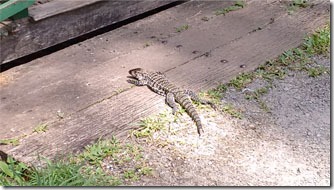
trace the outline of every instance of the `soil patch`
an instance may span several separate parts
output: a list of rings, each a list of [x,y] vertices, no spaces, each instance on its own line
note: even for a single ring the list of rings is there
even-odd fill
[[[234,118],[225,113],[221,114],[213,111],[209,108],[200,109],[200,113],[203,117],[205,125],[205,134],[200,138],[198,137],[195,126],[186,114],[176,117],[175,121],[166,125],[166,129],[155,133],[152,140],[135,140],[143,147],[148,164],[153,168],[153,175],[144,178],[130,185],[137,185],[154,186],[158,185],[179,186],[197,185],[240,186],[248,185],[261,186],[326,186],[330,185],[330,77],[328,73],[314,78],[309,76],[306,72],[298,71],[289,71],[288,75],[282,80],[275,80],[267,94],[261,96],[262,103],[266,105],[267,109],[263,109],[257,101],[245,99],[245,93],[262,87],[267,84],[261,80],[255,80],[240,91],[229,87],[223,99],[223,104],[231,104],[242,113],[243,119]],[[331,60],[321,57],[313,57],[314,64],[323,65],[329,69]],[[168,107],[167,115],[171,115],[171,111]]]

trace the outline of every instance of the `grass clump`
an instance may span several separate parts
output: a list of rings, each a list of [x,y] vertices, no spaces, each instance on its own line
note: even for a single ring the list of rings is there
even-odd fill
[[[93,177],[90,174],[90,173],[83,170],[83,165],[72,162],[68,162],[63,160],[56,162],[47,161],[46,167],[40,169],[36,169],[29,175],[30,177],[29,184],[35,186],[99,186],[110,185],[109,180],[107,177],[101,174]]]
[[[319,66],[312,67],[308,69],[307,70],[308,75],[311,77],[315,77],[319,76],[323,74],[329,73],[330,72],[329,69],[321,65],[317,65]]]
[[[330,50],[330,27],[328,23],[325,27],[318,30],[317,31],[306,38],[304,43],[303,44],[304,49],[307,54],[317,54],[322,55],[329,56]]]
[[[37,168],[29,167],[25,164],[21,162],[16,161],[12,158],[8,156],[7,162],[0,161],[0,185],[5,186],[73,186],[96,185],[100,185],[95,181],[91,181],[85,174],[81,172],[81,166],[73,163],[63,161],[53,162],[47,160],[47,165],[42,168]],[[101,186],[102,185],[106,185],[104,182]]]
[[[0,145],[11,145],[16,146],[20,144],[19,138],[12,138],[10,139],[0,139]]]
[[[215,10],[215,15],[224,15],[232,11],[235,11],[245,7],[246,3],[243,1],[236,1],[236,3],[235,4],[230,6],[226,8],[220,9],[216,11]]]
[[[241,73],[241,74],[237,76],[231,80],[230,81],[228,84],[229,86],[234,87],[234,88],[239,90],[243,88],[248,84],[251,83],[254,77],[255,76],[251,73]]]
[[[220,84],[217,88],[209,90],[203,94],[217,104],[220,104],[222,98],[227,89],[230,87],[240,90],[244,88],[255,79],[263,79],[269,84],[245,95],[245,99],[253,99],[257,101],[262,109],[269,112],[267,105],[259,98],[268,92],[272,85],[272,82],[276,79],[284,79],[289,70],[297,70],[306,72],[311,77],[316,77],[326,73],[330,73],[330,69],[323,66],[312,63],[311,57],[315,55],[323,55],[328,56],[330,49],[330,28],[328,23],[325,27],[319,29],[314,33],[306,37],[303,44],[297,48],[293,48],[283,53],[275,59],[268,61],[264,64],[259,66],[254,72],[242,73],[235,77],[225,84]],[[239,115],[230,110],[228,105],[222,110],[232,115],[236,115],[239,119]],[[295,4],[298,4],[297,0]]]
[[[209,91],[204,92],[200,92],[199,95],[201,98],[206,99],[210,99],[213,103],[217,105],[218,104],[219,104],[221,99],[226,91],[227,91],[228,87],[226,84],[221,84],[216,87],[216,88],[208,90]]]
[[[139,122],[139,128],[133,131],[132,131],[131,135],[135,136],[137,138],[142,138],[149,137],[151,138],[154,133],[155,132],[160,130],[165,129],[165,127],[170,121],[174,120],[174,116],[172,116],[166,112],[164,112],[157,115],[148,117],[147,117],[143,119]],[[181,111],[183,110],[181,109],[180,109]]]
[[[52,161],[45,159],[46,164],[41,168],[30,167],[23,163],[16,161],[12,158],[8,157],[7,161],[0,161],[0,185],[3,186],[112,186],[124,184],[130,176],[132,181],[140,179],[141,176],[150,174],[151,168],[147,167],[146,162],[142,156],[140,147],[130,144],[122,144],[114,138],[110,140],[100,140],[92,145],[86,146],[84,152],[78,155],[56,161]],[[111,160],[110,166],[116,168],[118,170],[110,172],[105,165],[106,160]],[[129,171],[133,171],[133,178]]]
[[[270,86],[266,86],[259,88],[252,92],[248,92],[245,96],[245,98],[250,100],[254,99],[255,100],[259,100],[261,96],[268,93],[269,91]]]
[[[189,29],[189,25],[187,24],[183,25],[179,27],[176,27],[176,32],[178,32],[179,33]]]
[[[48,128],[48,125],[46,124],[41,124],[37,125],[34,129],[33,132],[40,133],[46,132]]]
[[[3,186],[7,186],[12,184],[15,185],[24,185],[26,184],[25,179],[27,176],[27,172],[28,166],[22,163],[15,161],[12,157],[8,157],[6,162],[4,161],[0,161],[0,185]]]
[[[264,101],[260,100],[256,101],[258,102],[260,108],[266,112],[269,113],[270,111],[270,109]]]
[[[228,104],[222,107],[222,111],[230,115],[235,118],[242,119],[242,113],[239,111],[233,106],[231,105],[233,104]]]
[[[120,148],[121,148],[118,141],[114,138],[110,139],[112,140],[106,141],[98,140],[97,142],[91,145],[89,145],[85,147],[85,151],[79,156],[80,158],[86,161],[90,164],[95,165],[100,165],[104,158],[105,158],[108,156],[112,156],[118,153],[119,153]]]

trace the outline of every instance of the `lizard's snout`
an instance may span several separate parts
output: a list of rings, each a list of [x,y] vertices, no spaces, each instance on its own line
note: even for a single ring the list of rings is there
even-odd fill
[[[139,68],[134,68],[136,69],[129,70],[129,74],[133,76],[137,76],[138,73],[143,71],[143,69]]]

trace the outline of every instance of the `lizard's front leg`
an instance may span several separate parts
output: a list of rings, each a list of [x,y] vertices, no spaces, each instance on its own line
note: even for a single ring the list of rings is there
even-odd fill
[[[137,86],[142,86],[146,85],[146,82],[145,81],[141,81],[134,79],[128,79],[127,82],[133,84]]]

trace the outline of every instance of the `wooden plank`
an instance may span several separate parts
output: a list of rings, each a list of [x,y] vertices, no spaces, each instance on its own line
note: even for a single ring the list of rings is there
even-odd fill
[[[49,130],[43,134],[33,134],[23,139],[20,145],[16,147],[4,147],[5,151],[24,161],[34,162],[37,154],[52,157],[58,154],[79,150],[84,146],[102,136],[108,137],[114,134],[121,137],[129,129],[134,127],[133,123],[140,118],[156,112],[166,107],[163,98],[152,93],[146,88],[131,88],[121,93],[115,93],[121,88],[127,88],[131,86],[126,83],[127,69],[139,66],[165,71],[168,77],[178,85],[197,90],[211,88],[221,82],[225,82],[240,72],[252,70],[257,66],[289,49],[300,44],[305,33],[313,30],[324,23],[329,19],[328,9],[329,5],[325,3],[320,3],[311,8],[301,10],[293,16],[286,14],[286,10],[275,4],[271,5],[253,2],[243,9],[229,14],[224,17],[214,17],[207,22],[199,22],[203,15],[197,13],[189,15],[185,20],[193,19],[193,23],[201,23],[197,25],[192,25],[188,30],[170,37],[167,44],[156,43],[148,47],[126,51],[110,60],[109,51],[103,51],[104,47],[101,43],[100,38],[106,38],[114,33],[107,34],[83,43],[78,47],[69,48],[32,63],[30,67],[37,67],[38,71],[26,66],[17,71],[27,76],[18,79],[3,89],[6,94],[15,94],[9,88],[13,89],[14,85],[21,81],[28,80],[37,82],[27,86],[25,90],[30,89],[29,93],[23,98],[14,98],[7,101],[6,106],[1,107],[1,117],[9,118],[10,114],[20,113],[20,109],[15,110],[13,104],[19,103],[38,110],[35,114],[20,115],[25,122],[30,116],[49,112],[44,107],[52,107],[56,105],[69,105],[75,108],[63,119],[50,124]],[[143,45],[144,39],[135,42],[130,38],[130,43],[122,36],[123,32],[143,27],[154,24],[155,18],[164,18],[160,14],[141,22],[132,24],[119,32],[122,43],[116,41],[115,47],[122,46],[130,48],[129,44],[136,44],[135,48]],[[108,61],[95,63],[90,60],[74,64],[70,62],[79,58],[70,59],[71,55],[78,53],[80,57],[84,55],[83,50],[94,47],[94,42],[101,46],[89,56]],[[175,12],[183,12],[193,3],[199,6],[196,2],[190,2],[163,13],[168,17]],[[21,119],[17,116],[2,123],[3,127]],[[33,77],[42,70],[48,77],[42,75]],[[62,70],[66,64],[71,72]],[[39,102],[33,102],[34,98],[44,100]],[[228,63],[220,63],[221,59],[228,60]],[[245,64],[246,68],[239,68],[240,64]],[[59,100],[53,94],[60,96],[64,94]],[[252,31],[260,26],[262,30]],[[58,78],[54,78],[60,73],[64,73]],[[175,48],[180,44],[184,48]],[[20,95],[24,90],[16,92]],[[89,82],[88,87],[83,84]],[[43,79],[35,81],[39,77]],[[274,22],[269,21],[274,18]],[[194,50],[199,52],[194,54]],[[62,64],[68,58],[67,62]]]
[[[135,16],[156,8],[173,2],[173,0],[167,0],[165,1],[95,1],[93,3],[80,8],[72,9],[69,11],[46,18],[37,22],[31,22],[24,19],[17,22],[17,27],[14,33],[0,40],[1,47],[7,47],[5,48],[0,48],[0,65],[10,61],[32,53],[52,46],[74,38],[90,32]],[[51,1],[51,2],[36,6],[31,9],[39,12],[38,6],[50,6],[59,3],[58,1]],[[68,2],[67,6],[74,5],[76,1],[66,1]],[[32,14],[39,18],[43,17],[33,11]]]
[[[201,2],[194,2],[190,5],[181,6],[174,10],[169,10],[161,15],[156,15],[148,20],[132,24],[109,33],[68,48],[56,53],[31,62],[38,67],[38,71],[30,71],[29,66],[23,65],[5,73],[10,78],[15,78],[15,82],[2,86],[2,104],[0,104],[0,115],[5,118],[11,118],[11,120],[0,120],[0,124],[5,129],[1,138],[13,138],[18,136],[17,131],[21,131],[19,136],[29,133],[40,123],[50,122],[58,119],[57,114],[59,110],[66,115],[70,115],[88,106],[111,96],[121,89],[128,88],[125,77],[129,69],[136,66],[157,67],[152,69],[164,70],[168,68],[192,59],[198,55],[190,52],[177,57],[165,55],[181,53],[179,49],[174,47],[180,44],[182,38],[186,38],[182,43],[189,40],[187,34],[175,32],[175,28],[183,24],[188,20],[187,15],[195,15],[200,11],[210,13],[219,5],[228,6],[232,3],[213,2],[209,4]],[[246,30],[253,30],[253,24],[249,25],[244,24],[245,28],[235,28],[236,35],[224,40],[232,40],[241,36],[239,35],[247,34]],[[203,47],[194,49],[200,52],[205,52],[207,48],[214,48],[219,42],[211,43],[204,38],[201,40]],[[204,22],[196,19],[190,23],[194,30],[196,25],[201,28]],[[223,20],[217,20],[216,24],[229,26],[234,25]],[[257,17],[262,19],[260,23],[267,22],[260,11]],[[151,39],[153,35],[157,36],[166,32],[161,39]],[[148,40],[153,44],[149,47],[143,47]],[[209,39],[214,37],[213,33],[207,33]],[[150,60],[152,51],[156,55]],[[168,41],[167,45],[159,40]],[[20,94],[27,94],[24,99]],[[158,18],[165,19],[162,23]],[[162,64],[153,64],[159,62]],[[139,61],[135,60],[140,57]]]
[[[91,1],[83,0],[70,1],[64,0],[53,0],[53,1],[29,8],[29,15],[32,17],[34,21],[41,21],[39,20],[45,19],[49,17],[54,16],[81,8],[95,3],[100,1],[102,0],[89,0]]]

